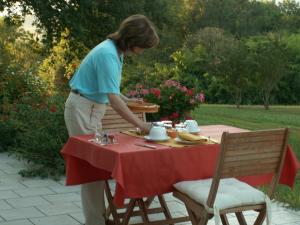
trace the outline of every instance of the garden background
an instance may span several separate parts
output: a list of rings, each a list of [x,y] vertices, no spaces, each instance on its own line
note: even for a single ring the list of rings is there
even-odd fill
[[[197,119],[200,125],[207,124],[228,124],[253,130],[280,127],[291,127],[290,143],[300,159],[300,106],[300,61],[300,6],[298,2],[290,0],[277,4],[273,1],[235,0],[135,0],[125,1],[115,0],[105,1],[92,0],[88,1],[72,0],[0,0],[0,12],[5,10],[9,13],[0,19],[0,151],[7,151],[28,162],[28,168],[19,172],[24,176],[58,177],[64,174],[64,163],[59,151],[68,138],[63,118],[64,102],[69,92],[68,82],[83,58],[89,50],[105,39],[107,35],[115,31],[122,20],[130,15],[139,13],[148,16],[156,26],[160,37],[160,43],[157,48],[148,50],[142,55],[126,58],[123,70],[122,91],[130,96],[141,96],[148,100],[162,105],[160,113],[152,116],[151,120],[166,118],[178,121],[188,116]],[[300,184],[298,175],[295,191],[291,191],[283,186],[279,188],[276,199],[289,203],[292,207],[300,208]],[[26,14],[33,14],[35,18],[36,33],[26,32],[21,26]],[[199,105],[199,94],[202,90],[205,94],[205,104]]]

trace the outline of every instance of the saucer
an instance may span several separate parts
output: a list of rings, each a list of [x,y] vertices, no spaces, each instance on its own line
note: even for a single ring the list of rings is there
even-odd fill
[[[166,141],[170,139],[170,137],[168,136],[158,139],[153,139],[149,137],[151,136],[144,136],[144,138],[148,141]]]

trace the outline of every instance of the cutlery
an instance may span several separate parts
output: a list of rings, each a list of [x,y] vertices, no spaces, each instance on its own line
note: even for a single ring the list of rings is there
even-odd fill
[[[143,147],[147,147],[152,149],[156,149],[157,147],[153,145],[145,144],[140,144],[136,143],[135,145]]]

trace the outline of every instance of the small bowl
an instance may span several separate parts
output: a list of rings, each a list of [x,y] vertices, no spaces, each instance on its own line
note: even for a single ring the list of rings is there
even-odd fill
[[[176,130],[168,129],[167,132],[168,136],[172,138],[176,138],[177,137],[177,133]]]

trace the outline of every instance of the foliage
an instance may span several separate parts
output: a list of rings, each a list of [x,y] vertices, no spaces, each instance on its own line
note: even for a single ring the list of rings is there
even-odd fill
[[[88,51],[86,47],[72,39],[68,30],[65,30],[61,35],[60,41],[53,47],[48,56],[41,65],[39,69],[39,76],[48,84],[49,88],[52,92],[59,90],[68,90],[67,85],[68,82],[79,65],[81,60]]]
[[[16,102],[25,94],[31,94],[43,92],[46,88],[43,83],[35,73],[40,62],[43,57],[41,54],[42,50],[41,46],[30,33],[25,32],[16,25],[7,24],[4,20],[0,20],[0,50],[2,54],[0,56],[0,79],[1,77],[0,86],[0,103],[3,103],[3,99],[7,98],[10,103]]]
[[[247,44],[250,51],[251,56],[255,64],[251,65],[253,70],[255,73],[255,78],[256,84],[261,91],[263,98],[265,109],[269,108],[270,97],[273,89],[276,88],[279,82],[286,72],[289,59],[290,58],[288,48],[280,39],[276,34],[271,34],[268,36],[254,37],[250,39]]]
[[[297,32],[299,31],[300,23],[300,5],[298,1],[294,0],[287,0],[279,3],[279,7],[282,13],[282,28],[291,32]]]
[[[8,148],[14,145],[16,140],[15,141],[16,134],[17,136],[18,128],[16,123],[14,120],[6,118],[3,115],[2,118],[0,120],[0,137],[1,135],[0,144],[0,152],[8,151],[7,150]]]
[[[24,176],[28,176],[57,177],[64,173],[64,162],[60,154],[60,150],[67,139],[67,133],[64,122],[63,115],[63,107],[65,98],[59,96],[55,96],[45,99],[41,99],[37,101],[28,96],[27,96],[22,99],[22,103],[17,104],[14,112],[12,112],[11,117],[20,124],[19,129],[15,137],[15,143],[8,149],[20,159],[24,159],[29,163],[29,167],[20,173]]]
[[[192,25],[193,26],[193,31],[198,30],[201,28],[210,27],[218,27],[227,31],[238,37],[255,35],[259,33],[263,33],[277,30],[280,26],[281,22],[281,13],[279,8],[275,4],[275,2],[269,1],[260,2],[262,1],[236,0],[228,0],[224,1],[214,0],[199,0],[202,4],[202,16],[197,18]]]
[[[152,120],[171,120],[177,122],[184,119],[188,115],[185,113],[189,112],[199,105],[200,101],[200,97],[199,93],[196,93],[194,89],[190,87],[190,89],[185,86],[174,80],[168,80],[161,84],[159,88],[151,88],[145,89],[142,85],[138,84],[136,87],[136,90],[133,90],[128,93],[128,97],[134,97],[143,98],[147,102],[155,103],[160,106],[159,111],[157,115],[152,115]]]

